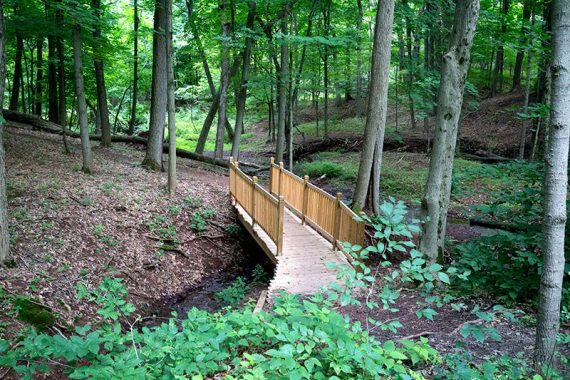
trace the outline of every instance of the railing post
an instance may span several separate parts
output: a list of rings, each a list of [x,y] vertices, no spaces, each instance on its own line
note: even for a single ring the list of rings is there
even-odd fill
[[[341,207],[341,203],[343,198],[343,194],[339,192],[336,195],[335,214],[334,218],[333,233],[333,250],[337,250],[338,246],[337,241],[339,237],[340,233],[340,227]]]
[[[304,179],[303,195],[302,212],[301,220],[303,225],[305,224],[308,205],[308,192],[309,176],[305,175],[303,179]]]
[[[252,179],[252,188],[251,202],[252,204],[251,209],[252,225],[252,229],[255,225],[255,194],[257,186],[258,179],[255,175]]]
[[[233,157],[230,157],[229,159],[230,163],[229,167],[230,187],[230,199],[232,202],[232,204],[236,204],[233,202],[233,198],[235,198],[235,188],[234,190],[235,184],[235,176],[233,170],[234,164]]]
[[[277,248],[277,256],[280,256],[282,254],[283,240],[284,215],[284,198],[283,196],[279,196],[278,209],[278,223],[277,240],[276,244]]]
[[[275,161],[274,157],[272,157],[270,158],[269,175],[269,192],[272,193],[273,193],[273,179],[274,181],[273,175],[273,171],[274,161]]]
[[[280,162],[279,165],[279,180],[278,191],[277,195],[280,196],[282,195],[282,185],[283,173],[284,167],[283,162]]]

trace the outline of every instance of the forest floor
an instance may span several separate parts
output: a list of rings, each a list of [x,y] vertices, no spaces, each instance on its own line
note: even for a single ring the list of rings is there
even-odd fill
[[[0,269],[0,286],[8,293],[30,296],[59,315],[58,322],[59,327],[73,326],[94,319],[96,307],[93,303],[77,300],[75,288],[80,283],[93,290],[103,277],[122,277],[129,290],[129,299],[145,317],[155,313],[165,317],[183,301],[188,308],[195,305],[213,309],[217,307],[214,294],[228,285],[239,275],[248,276],[256,264],[267,266],[267,261],[256,245],[247,239],[245,231],[238,226],[228,195],[228,176],[203,169],[201,163],[180,159],[178,167],[178,192],[172,200],[165,192],[166,173],[150,173],[139,166],[145,151],[117,143],[111,148],[103,148],[93,143],[95,174],[87,175],[80,171],[81,155],[78,139],[70,139],[73,154],[64,155],[60,136],[9,128],[5,141],[6,153],[12,262],[8,263],[9,269]],[[193,291],[203,295],[194,300],[186,299]]]

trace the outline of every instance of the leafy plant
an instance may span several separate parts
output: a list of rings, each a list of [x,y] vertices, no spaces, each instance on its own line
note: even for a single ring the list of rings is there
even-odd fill
[[[254,268],[252,274],[252,278],[253,282],[260,283],[264,283],[268,280],[269,276],[268,274],[261,265],[257,264]]]
[[[216,293],[215,297],[222,305],[227,306],[235,306],[242,301],[245,296],[245,292],[247,291],[248,287],[245,281],[242,277],[238,277],[230,286],[225,289],[221,291]]]

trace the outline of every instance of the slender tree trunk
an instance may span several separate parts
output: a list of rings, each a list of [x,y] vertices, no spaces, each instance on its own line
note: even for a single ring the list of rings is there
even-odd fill
[[[167,105],[166,50],[166,38],[164,32],[166,24],[165,16],[165,0],[157,0],[155,4],[153,44],[153,59],[152,76],[151,97],[150,118],[148,144],[145,157],[143,161],[143,166],[150,170],[160,170],[162,167],[162,149]]]
[[[513,79],[512,92],[520,87],[521,81],[522,65],[524,58],[525,50],[524,45],[517,52],[513,75]],[[522,19],[521,34],[520,33],[522,45],[526,44],[528,39],[529,32],[528,28],[526,24],[530,18],[531,14],[531,3],[534,0],[525,0],[524,2]]]
[[[229,82],[229,48],[227,39],[229,38],[230,26],[229,20],[227,14],[227,9],[226,0],[219,0],[219,9],[221,20],[221,31],[222,35],[221,48],[220,101],[219,99],[218,118],[218,124],[216,134],[214,158],[223,158],[224,131],[227,114],[227,94]]]
[[[436,126],[427,181],[421,205],[422,219],[426,221],[422,228],[419,245],[420,251],[424,253],[430,261],[435,261],[438,257],[442,260],[444,248],[448,207],[451,189],[452,170],[460,118],[463,100],[464,86],[470,62],[470,52],[479,12],[479,0],[458,0],[455,11],[453,31],[450,36],[449,47],[445,55],[441,71],[441,78],[438,96],[438,105],[436,117]]]
[[[107,147],[111,146],[111,127],[109,119],[109,113],[107,101],[107,97],[104,72],[104,63],[102,58],[101,39],[101,28],[100,24],[101,14],[101,0],[91,0],[91,8],[96,19],[93,31],[93,50],[95,74],[97,94],[97,108],[99,113],[101,124],[101,145]]]
[[[37,60],[36,64],[37,68],[36,76],[34,104],[34,114],[41,116],[42,112],[42,92],[43,70],[43,44],[44,40],[43,37],[39,37],[37,43],[36,48]]]
[[[504,41],[500,41],[495,58],[495,62],[492,79],[491,86],[491,97],[496,96],[501,87],[502,83],[503,72],[504,62]],[[499,35],[501,39],[505,37],[507,30],[507,20],[506,20],[510,4],[510,0],[502,0],[501,21],[501,26],[500,35]]]
[[[357,40],[356,38],[357,49],[356,54],[357,54],[356,77],[356,94],[357,106],[359,107],[357,111],[359,115],[361,110],[360,103],[362,99],[363,93],[363,79],[362,68],[363,64],[362,53],[362,36],[363,14],[363,7],[362,0],[357,0],[357,7],[358,11],[357,20]]]
[[[391,51],[391,46],[394,6],[394,0],[386,0],[378,3],[376,19],[372,57],[371,81],[368,100],[367,115],[363,144],[356,187],[354,194],[353,205],[354,210],[361,210],[365,205],[369,188],[372,188],[373,208],[375,213],[379,213],[380,172],[385,126],[386,122]],[[371,172],[373,180],[371,185]]]
[[[166,0],[166,34],[167,72],[167,86],[168,90],[167,99],[168,129],[169,144],[168,161],[168,189],[170,196],[175,196],[177,184],[176,161],[176,148],[175,103],[175,91],[174,70],[173,66],[174,62],[173,35],[172,28],[172,20],[173,16],[172,11],[172,0]]]
[[[525,94],[525,99],[524,108],[526,113],[528,114],[529,108],[531,82],[532,57],[533,58],[532,50],[529,46],[527,57],[526,73]],[[529,128],[532,119],[527,118],[521,122],[519,148],[519,152],[518,159],[523,160],[525,155],[526,137],[528,128]],[[532,14],[532,23],[534,23],[534,14]],[[529,42],[532,44],[532,37]],[[533,13],[533,10],[530,11]]]
[[[544,184],[544,206],[543,229],[544,238],[543,261],[539,299],[538,317],[534,357],[537,368],[543,365],[552,366],[556,349],[556,339],[560,325],[560,308],[565,260],[565,246],[566,206],[568,187],[568,160],[570,133],[570,49],[570,0],[554,0],[552,7],[552,72],[553,76],[552,85],[551,123],[549,143],[545,156],[546,170]]]
[[[20,86],[22,82],[22,75],[23,71],[22,67],[23,45],[23,39],[20,33],[18,31],[16,34],[16,53],[14,63],[14,71],[12,83],[11,94],[9,105],[9,109],[14,111],[18,111],[18,107],[20,92]],[[25,108],[23,111],[25,112]]]
[[[280,64],[278,69],[276,66],[276,70],[279,69],[278,82],[278,122],[276,148],[276,156],[277,162],[283,162],[285,144],[286,136],[285,138],[287,103],[287,81],[289,73],[288,72],[288,46],[285,40],[281,42],[280,57]],[[287,23],[287,12],[283,12],[281,19],[281,33],[286,36],[288,32]]]
[[[82,55],[81,36],[81,28],[78,23],[73,26],[73,45],[74,59],[75,85],[77,97],[77,109],[79,120],[81,141],[83,161],[82,171],[89,174],[93,172],[93,163],[89,135],[87,115],[87,107],[85,95],[83,73]]]
[[[133,135],[135,130],[136,122],[136,117],[137,113],[136,110],[137,106],[138,90],[138,33],[139,25],[138,0],[134,0],[134,25],[133,58],[133,87],[131,99],[131,111],[129,121],[129,125],[128,134]]]
[[[118,123],[118,118],[124,102],[124,100],[128,91],[130,87],[130,86],[126,87],[122,95],[119,103],[115,113],[113,125],[113,134],[117,134],[118,133],[117,129]]]
[[[62,139],[64,147],[64,153],[67,154],[72,152],[67,143],[66,122],[67,124],[66,89],[65,66],[64,47],[64,43],[62,35],[58,35],[55,41],[57,53],[58,66],[57,71],[58,93],[57,109],[58,115],[57,119],[62,127]],[[55,14],[56,24],[61,31],[64,27],[64,14],[62,9],[58,9]]]
[[[8,226],[7,203],[6,188],[5,155],[3,137],[4,137],[5,127],[4,120],[2,116],[2,106],[4,98],[6,71],[6,65],[5,42],[6,41],[4,20],[3,7],[3,1],[0,1],[0,263],[5,261],[10,257],[9,246],[9,241],[10,243]]]
[[[48,38],[48,120],[55,123],[59,123],[59,109],[57,81],[56,51],[56,40],[55,36],[50,35]]]
[[[236,102],[236,121],[234,129],[234,137],[232,147],[232,152],[231,154],[234,159],[239,160],[239,153],[241,140],[241,136],[243,129],[243,124],[245,112],[245,108],[247,97],[247,88],[249,76],[251,55],[253,40],[250,36],[246,38],[246,43],[243,55],[242,76]],[[246,24],[247,30],[253,30],[254,25],[256,4],[254,1],[247,4],[249,8]]]

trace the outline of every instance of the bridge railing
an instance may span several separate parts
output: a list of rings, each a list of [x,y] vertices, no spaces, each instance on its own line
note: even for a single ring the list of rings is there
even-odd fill
[[[277,256],[281,255],[282,251],[283,239],[284,203],[283,197],[275,197],[257,183],[257,177],[250,177],[241,171],[237,162],[230,160],[230,194],[233,198],[245,211],[252,218],[252,229],[256,224],[263,229],[275,244],[277,249]]]
[[[365,225],[363,221],[355,220],[356,214],[342,202],[342,193],[337,193],[336,198],[309,182],[309,176],[302,178],[283,168],[283,163],[276,164],[272,157],[269,172],[269,188],[271,193],[283,198],[287,204],[301,219],[303,223],[308,223],[333,244],[333,248],[338,248],[340,243],[347,241],[354,245],[363,245]]]

